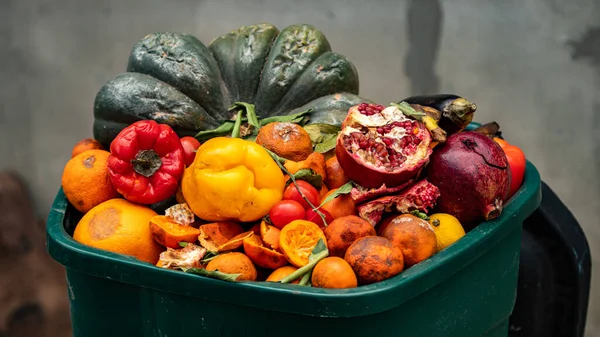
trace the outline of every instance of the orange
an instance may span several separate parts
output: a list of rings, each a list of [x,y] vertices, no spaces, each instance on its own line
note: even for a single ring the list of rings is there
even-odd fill
[[[325,182],[327,186],[331,189],[335,189],[340,187],[348,182],[350,178],[348,178],[339,164],[336,156],[329,158],[326,162],[326,172],[327,178]]]
[[[272,122],[260,128],[255,141],[258,144],[272,151],[276,154],[286,159],[294,161],[301,161],[305,159],[312,153],[313,149],[312,141],[307,131],[298,124],[287,122]]]
[[[418,263],[432,256],[437,250],[437,239],[434,231],[428,222],[411,214],[403,214],[394,218],[381,233],[381,236],[387,238],[396,246],[401,249],[406,266],[409,267]]]
[[[401,273],[404,268],[404,262],[402,252],[389,240],[383,237],[375,236],[367,236],[357,240],[347,249],[344,259],[351,266],[357,277],[359,284],[371,284],[385,280]]]
[[[357,278],[352,268],[343,258],[337,257],[328,257],[318,262],[314,267],[311,278],[311,284],[313,287],[326,288],[336,288],[340,289],[345,288],[354,288],[358,286]]]
[[[163,215],[158,215],[150,218],[150,229],[154,240],[162,246],[175,249],[180,247],[179,242],[187,242],[192,243],[196,242],[200,231],[199,229],[186,225],[179,224],[168,217]]]
[[[165,249],[153,240],[149,225],[150,221],[157,213],[148,207],[135,204],[124,199],[112,199],[98,205],[85,214],[76,226],[73,236],[74,240],[82,244],[111,252],[132,256],[148,263],[157,264],[160,253]]]
[[[294,220],[288,224],[281,230],[280,237],[280,247],[287,260],[293,265],[297,267],[302,267],[308,263],[308,259],[319,240],[321,238],[326,245],[327,243],[324,233],[318,225],[312,222],[304,220]]]
[[[375,236],[376,232],[373,226],[367,221],[355,215],[350,215],[336,218],[325,228],[324,232],[327,242],[329,252],[329,256],[335,256],[343,258],[349,246],[358,239],[367,236]]]
[[[326,181],[327,177],[325,158],[324,158],[323,154],[316,152],[312,152],[306,159],[302,161],[294,161],[288,160],[284,162],[284,167],[292,174],[296,173],[302,169],[312,169],[314,173],[318,174],[322,177],[323,181]]]
[[[321,208],[327,211],[331,214],[334,219],[345,216],[352,215],[358,215],[358,212],[353,200],[349,194],[342,194],[323,205]],[[332,189],[321,199],[321,203],[330,195],[336,192],[338,189]]]
[[[201,245],[208,250],[212,252],[218,252],[218,247],[223,245],[236,236],[244,232],[243,228],[237,223],[229,221],[224,221],[222,222],[218,222],[210,223],[199,226],[200,233],[198,239]]]
[[[299,268],[292,266],[288,265],[276,269],[267,277],[266,281],[269,282],[278,282],[280,281],[294,272]],[[301,278],[301,277],[290,283],[293,284],[298,284]]]
[[[276,251],[280,251],[279,239],[280,237],[280,230],[274,226],[268,224],[263,220],[260,225],[260,235],[262,240],[266,246]]]
[[[230,274],[240,274],[236,281],[255,281],[257,278],[257,269],[249,258],[245,254],[238,252],[229,252],[231,253],[218,254],[214,259],[210,260],[206,267],[206,270],[211,271],[217,270],[223,273]]]
[[[319,199],[322,200],[323,200],[325,196],[326,196],[329,191],[328,186],[327,187],[325,183],[323,183],[321,188],[319,192]]]
[[[75,145],[72,150],[72,153],[71,158],[72,158],[85,151],[90,150],[104,150],[103,146],[96,140],[91,138],[88,138],[81,140],[77,143]]]
[[[283,266],[287,264],[287,261],[284,255],[272,249],[265,247],[260,237],[254,234],[253,234],[243,240],[244,253],[249,257],[256,266],[269,269],[275,269]]]
[[[113,186],[110,180],[107,164],[107,160],[110,154],[107,150],[87,150],[70,159],[65,166],[63,171],[61,184],[66,197],[73,206],[79,211],[84,214],[97,205],[110,199],[117,198],[119,195]]]

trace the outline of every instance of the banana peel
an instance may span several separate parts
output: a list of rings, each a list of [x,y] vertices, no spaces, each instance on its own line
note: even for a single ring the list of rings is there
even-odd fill
[[[439,119],[441,118],[441,114],[438,110],[416,104],[409,104],[405,102],[398,103],[400,104],[391,103],[409,117],[413,118],[423,123],[432,136],[432,142],[430,146],[432,148],[441,143],[445,143],[447,138],[447,134],[438,124]]]

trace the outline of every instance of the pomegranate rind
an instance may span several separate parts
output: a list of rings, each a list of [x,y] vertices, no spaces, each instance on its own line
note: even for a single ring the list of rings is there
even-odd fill
[[[342,125],[342,130],[338,136],[336,144],[336,156],[340,165],[348,178],[357,184],[366,188],[379,188],[384,184],[388,187],[394,187],[402,184],[419,175],[424,167],[429,161],[429,157],[433,151],[430,147],[431,139],[431,135],[422,122],[414,121],[418,128],[418,136],[422,139],[417,148],[416,152],[409,156],[402,164],[396,165],[394,171],[388,171],[382,167],[378,167],[371,163],[366,162],[358,155],[349,151],[344,145],[344,139],[346,128],[361,125],[356,118],[357,114],[362,116],[356,105],[350,108],[347,116]]]
[[[404,183],[395,187],[388,187],[384,184],[378,188],[366,188],[362,186],[358,185],[353,187],[350,193],[350,196],[353,200],[355,204],[358,204],[375,199],[381,196],[387,195],[391,195],[401,191],[410,185],[414,183],[414,179],[412,179]]]
[[[401,213],[409,213],[412,211],[417,210],[427,214],[430,211],[435,207],[437,199],[440,197],[440,190],[426,179],[424,179],[404,189],[399,195],[389,196],[385,196],[368,202],[358,206],[358,210],[359,216],[375,226],[382,220],[384,213],[394,212]]]

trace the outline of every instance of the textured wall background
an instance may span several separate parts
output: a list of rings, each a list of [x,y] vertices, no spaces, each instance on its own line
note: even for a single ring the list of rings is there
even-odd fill
[[[600,2],[593,0],[560,1],[556,0],[491,0],[487,1],[465,0],[442,1],[426,0],[323,1],[261,0],[242,1],[142,0],[119,1],[51,0],[1,0],[0,5],[0,30],[4,47],[0,55],[0,168],[17,170],[31,185],[38,216],[45,217],[59,185],[63,166],[75,141],[91,136],[93,99],[102,84],[124,69],[131,46],[146,33],[154,31],[175,31],[195,34],[204,42],[241,25],[265,21],[280,27],[299,22],[311,23],[323,30],[335,50],[351,58],[359,70],[362,95],[385,104],[418,92],[456,92],[477,103],[477,121],[499,121],[508,140],[522,147],[547,182],[569,206],[584,227],[594,256],[600,256],[600,231],[595,211],[600,205],[600,149],[598,136],[600,101]],[[600,287],[593,287],[588,324],[588,336],[600,334]]]

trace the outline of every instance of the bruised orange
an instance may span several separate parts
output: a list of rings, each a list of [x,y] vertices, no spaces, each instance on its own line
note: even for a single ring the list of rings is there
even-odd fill
[[[358,212],[353,200],[349,194],[342,194],[324,204],[321,208],[327,211],[331,214],[334,219],[345,216],[352,215],[358,215]],[[338,189],[332,189],[321,199],[321,203],[330,195],[336,192]]]
[[[324,233],[327,240],[327,244],[330,256],[335,256],[343,258],[349,246],[358,239],[367,236],[375,236],[376,232],[373,226],[367,221],[355,215],[350,215],[336,218],[325,228]]]
[[[119,197],[119,194],[113,186],[110,179],[107,164],[107,160],[110,154],[107,150],[87,150],[70,159],[65,166],[62,175],[61,184],[65,195],[69,202],[80,212],[84,214],[97,205],[107,200]]]
[[[244,252],[252,261],[257,266],[269,269],[275,269],[283,266],[287,264],[287,261],[284,255],[272,249],[265,247],[260,237],[253,234],[243,240]]]
[[[392,219],[382,232],[381,236],[387,238],[397,247],[401,249],[405,263],[407,267],[414,265],[432,256],[437,250],[437,239],[434,231],[428,222],[418,217],[411,214],[403,214]]]
[[[170,248],[180,248],[179,242],[188,242],[192,243],[196,242],[200,231],[199,229],[186,225],[179,224],[168,217],[163,215],[158,215],[150,218],[150,229],[154,240],[162,246]]]
[[[236,281],[256,281],[257,277],[257,269],[247,255],[240,252],[230,252],[228,253],[220,254],[208,262],[205,270],[212,271],[216,270],[228,274],[240,274]]]
[[[338,162],[337,157],[333,156],[326,161],[326,173],[327,178],[325,182],[330,189],[336,189],[347,183],[349,179],[346,175],[341,167]]]
[[[94,139],[90,138],[85,138],[87,139],[83,139],[76,143],[72,150],[71,158],[72,158],[85,151],[90,150],[104,150],[103,146],[100,143],[100,142]]]
[[[326,245],[327,243],[323,230],[316,224],[312,222],[304,220],[294,220],[288,224],[281,230],[280,237],[280,247],[287,260],[293,265],[297,267],[302,267],[308,263],[308,258],[321,238]]]
[[[224,221],[222,222],[218,222],[210,223],[199,226],[200,233],[198,239],[201,245],[208,250],[214,252],[218,252],[218,247],[223,245],[236,236],[244,232],[243,228],[238,223],[229,221]]]
[[[74,240],[82,244],[111,252],[127,255],[152,264],[156,264],[164,248],[153,240],[149,225],[150,221],[157,213],[148,207],[132,203],[124,199],[117,198],[106,201],[94,207],[81,218],[76,227],[73,236]]]
[[[299,268],[292,266],[288,265],[276,269],[267,277],[266,281],[269,282],[278,282],[280,281],[294,272]],[[293,284],[298,284],[301,278],[301,277],[289,283]]]
[[[386,238],[378,236],[367,236],[357,240],[347,249],[344,259],[351,266],[357,277],[359,284],[365,285],[379,282],[397,275],[403,271],[404,267],[404,262],[402,252],[391,241]]]
[[[291,122],[272,122],[260,128],[257,135],[255,142],[272,151],[276,154],[284,158],[294,161],[300,161],[305,159],[312,153],[313,149],[312,141],[307,131],[299,125]]]
[[[342,258],[333,256],[335,257],[327,257],[317,263],[313,270],[311,278],[311,284],[313,287],[326,288],[335,288],[339,289],[348,288],[354,288],[358,286],[357,278],[351,266]]]

